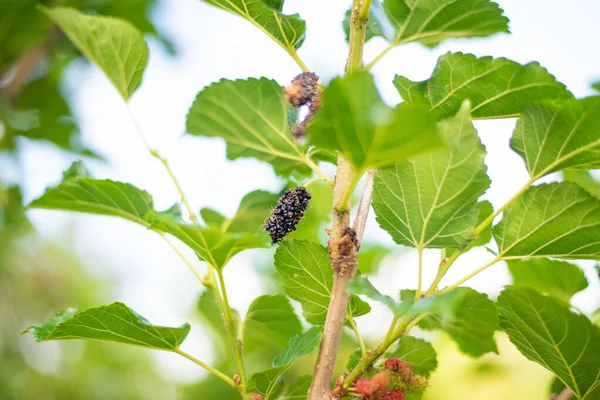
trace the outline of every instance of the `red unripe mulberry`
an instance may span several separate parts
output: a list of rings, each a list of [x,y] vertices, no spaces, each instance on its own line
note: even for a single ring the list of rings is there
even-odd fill
[[[403,392],[399,389],[395,389],[388,392],[381,397],[381,400],[405,400],[405,397]]]
[[[387,371],[383,371],[376,374],[369,378],[361,378],[357,380],[355,384],[354,389],[356,393],[364,395],[363,399],[377,399],[388,391],[389,387],[391,383],[391,378]]]
[[[390,358],[386,360],[385,364],[385,368],[388,370],[400,373],[400,375],[406,376],[407,375],[412,375],[413,373],[412,369],[409,364],[399,359],[394,357],[395,358]]]
[[[372,393],[372,389],[371,382],[370,378],[360,378],[355,382],[354,389],[355,387],[355,392],[359,394],[369,395]]]
[[[391,381],[390,375],[387,372],[383,371],[372,376],[371,380],[374,391],[373,393],[379,393],[377,392],[387,391],[390,385]]]

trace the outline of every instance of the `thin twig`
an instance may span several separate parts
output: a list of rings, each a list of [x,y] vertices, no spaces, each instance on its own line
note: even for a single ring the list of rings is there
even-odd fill
[[[372,169],[367,172],[365,179],[365,183],[362,195],[358,207],[353,226],[356,236],[357,249],[359,249],[363,236],[371,204],[372,195],[375,170]]]
[[[126,107],[129,116],[140,138],[151,155],[160,161],[169,175],[179,194],[182,202],[188,211],[189,217],[192,222],[197,223],[198,219],[196,214],[193,210],[191,204],[182,188],[180,183],[170,166],[168,160],[161,155],[157,150],[152,148],[144,132],[138,122],[128,103],[126,103]]]
[[[203,362],[199,360],[187,353],[177,348],[174,352],[184,357],[200,366],[213,374],[234,388],[238,388],[234,381],[229,377],[218,370]]]
[[[188,260],[186,256],[182,253],[168,237],[162,232],[157,231],[159,234],[166,242],[184,262],[199,281],[203,285],[206,287],[208,284],[200,275],[197,271],[195,267],[190,260]]]
[[[317,177],[315,178],[314,178],[305,183],[303,186],[306,188],[316,182],[320,181],[324,181],[327,179],[322,177]]]
[[[234,353],[238,370],[238,373],[240,377],[241,387],[245,389],[246,381],[246,374],[241,344],[236,337],[236,332],[229,302],[222,270],[216,269],[224,305],[225,318],[226,326],[229,336]]]
[[[418,300],[422,295],[422,282],[423,260],[423,250],[425,250],[421,247],[418,247],[418,279],[416,292],[415,296],[415,300]]]
[[[444,293],[456,288],[467,281],[485,270],[503,259],[499,256],[497,256],[480,267],[474,271],[470,273],[455,283],[444,288],[441,292]]]
[[[570,400],[574,395],[574,394],[570,388],[566,387],[567,388],[563,389],[561,393],[551,398],[553,399],[550,400]]]
[[[351,309],[349,306],[348,311],[348,317],[347,319],[354,332],[360,347],[361,351],[362,357],[365,357],[367,355],[367,351],[365,343],[353,317]]]
[[[17,59],[15,63],[10,69],[8,75],[12,77],[6,86],[4,90],[9,101],[14,104],[17,99],[19,94],[27,82],[27,80],[40,64],[43,60],[53,49],[61,32],[57,28],[52,27],[47,34],[45,39],[40,43],[29,48]]]

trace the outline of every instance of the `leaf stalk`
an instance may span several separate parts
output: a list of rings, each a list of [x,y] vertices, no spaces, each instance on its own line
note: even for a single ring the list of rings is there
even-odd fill
[[[502,206],[493,213],[480,224],[475,229],[472,236],[473,240],[477,239],[482,232],[490,225],[491,225],[496,217],[505,210],[517,200],[539,177],[531,177],[523,187]],[[472,248],[472,243],[463,248],[455,250],[453,254],[448,258],[443,258],[439,266],[437,275],[425,295],[431,295],[437,288],[440,282],[454,262],[458,259],[458,257]],[[493,264],[491,264],[477,270],[463,278],[455,287],[456,287],[483,271]]]
[[[501,256],[497,256],[483,265],[481,267],[470,273],[455,283],[451,285],[444,288],[440,293],[444,293],[456,288],[478,274],[484,271],[491,266],[502,260]]]
[[[182,202],[185,206],[188,212],[190,220],[194,222],[198,222],[198,219],[192,208],[190,203],[172,169],[171,169],[167,159],[161,156],[159,152],[151,147],[147,138],[134,115],[128,103],[125,104],[130,118],[139,136],[142,140],[145,146],[151,155],[159,160],[168,173],[176,188],[180,196]]]
[[[360,347],[362,356],[366,356],[367,352],[367,350],[363,339],[361,334],[352,315],[351,307],[349,307],[348,310],[348,317],[347,319],[352,328],[354,332]]]
[[[241,343],[237,340],[235,329],[228,298],[224,279],[222,270],[216,269],[222,296],[225,319],[227,329],[236,361],[239,376],[240,376],[240,386],[239,388],[243,396],[246,385],[246,373],[244,363]]]
[[[234,388],[238,388],[234,381],[229,377],[220,371],[203,362],[199,360],[187,353],[179,349],[175,349],[174,352],[184,357],[200,366],[216,376]]]
[[[475,229],[473,233],[473,237],[476,238],[481,234],[486,227],[493,223],[494,219],[507,208],[511,205],[537,180],[535,177],[528,180],[526,184],[512,197],[501,207],[499,208],[487,218]]]
[[[343,196],[336,206],[338,212],[346,212],[349,208],[350,204],[350,198],[363,175],[359,173],[355,173],[351,179],[350,184],[348,188],[345,192]]]

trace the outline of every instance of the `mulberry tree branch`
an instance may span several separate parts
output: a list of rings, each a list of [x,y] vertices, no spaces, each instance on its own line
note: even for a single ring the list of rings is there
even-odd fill
[[[308,400],[323,400],[331,398],[331,381],[349,301],[349,294],[346,290],[346,286],[355,276],[358,264],[358,252],[355,232],[350,226],[350,207],[346,203],[350,197],[348,192],[352,190],[356,179],[356,174],[352,167],[343,157],[338,156],[338,167],[333,189],[332,227],[330,233],[329,245],[330,259],[334,274],[334,281],[320,347],[308,396]],[[353,0],[353,15],[351,25],[349,57],[346,68],[346,74],[362,69],[362,51],[371,0]],[[359,222],[358,227],[364,232],[364,222]]]
[[[344,195],[350,188],[354,173],[351,166],[340,156],[338,160],[338,169],[334,184],[334,196],[332,216],[332,225],[329,242],[330,259],[334,274],[334,279],[327,316],[325,323],[320,347],[308,396],[308,400],[323,400],[329,398],[330,386],[339,345],[348,306],[349,294],[345,289],[349,281],[354,278],[357,266],[357,250],[349,232],[350,222],[350,210],[338,211],[337,205],[343,199]]]

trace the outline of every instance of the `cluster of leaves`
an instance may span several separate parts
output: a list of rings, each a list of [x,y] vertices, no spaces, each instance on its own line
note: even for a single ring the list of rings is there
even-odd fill
[[[228,158],[253,157],[268,163],[282,176],[302,179],[315,172],[325,179],[318,166],[322,154],[339,154],[352,166],[356,179],[369,169],[377,168],[372,203],[379,224],[398,244],[418,249],[437,248],[450,255],[440,263],[438,276],[429,289],[403,290],[397,299],[383,295],[362,276],[348,288],[353,293],[346,317],[349,326],[355,326],[354,318],[368,313],[371,307],[357,296],[361,294],[386,305],[395,316],[390,335],[374,353],[355,352],[348,363],[349,377],[359,377],[361,369],[373,354],[401,358],[417,373],[427,376],[437,367],[436,353],[428,342],[405,335],[409,327],[446,331],[464,353],[477,357],[497,350],[493,332],[503,329],[523,355],[549,369],[581,399],[590,398],[600,385],[600,329],[586,316],[572,310],[570,297],[588,285],[577,265],[555,259],[600,260],[600,198],[588,189],[571,182],[533,185],[541,178],[558,171],[600,168],[600,97],[577,99],[537,62],[524,65],[505,59],[450,53],[441,56],[430,79],[417,83],[398,75],[393,82],[405,101],[393,108],[384,103],[367,70],[333,79],[322,93],[322,105],[308,128],[306,140],[296,141],[290,130],[290,106],[279,83],[266,78],[216,82],[200,92],[189,110],[186,123],[188,134],[224,139]],[[268,237],[260,228],[278,196],[257,190],[244,197],[235,216],[228,218],[213,210],[201,209],[203,224],[186,222],[175,207],[162,213],[154,209],[151,195],[127,183],[93,179],[75,167],[58,186],[49,189],[29,207],[77,211],[125,218],[163,235],[175,236],[192,249],[221,278],[221,294],[213,281],[200,279],[220,308],[235,350],[241,340],[248,352],[272,342],[283,350],[268,369],[256,372],[246,381],[242,367],[238,369],[240,384],[224,377],[245,396],[252,393],[265,399],[305,397],[312,377],[304,377],[285,387],[282,377],[294,362],[317,349],[334,284],[327,248],[313,241],[293,238],[280,242],[273,260],[286,296],[301,304],[305,321],[313,327],[305,331],[285,295],[261,296],[251,304],[243,322],[228,307],[221,273],[233,256],[245,250],[268,247]],[[431,47],[448,38],[485,36],[508,31],[508,21],[497,4],[486,0],[386,0],[381,4],[374,0],[369,36],[384,36],[394,46],[415,41]],[[140,84],[148,50],[140,31],[122,20],[87,15],[69,8],[45,8],[44,13],[62,29],[80,51],[101,68],[126,102]],[[120,302],[108,306],[61,312],[43,326],[29,328],[38,341],[80,338],[115,341],[188,355],[179,348],[191,327],[155,327]],[[486,152],[473,125],[473,119],[520,117],[510,147],[524,159],[530,178],[508,204],[494,211],[489,202],[479,201],[490,185],[484,161]],[[505,288],[495,304],[487,295],[458,285],[471,276],[438,292],[438,284],[454,261],[473,247],[488,245],[493,237],[498,251],[480,270],[503,260],[509,263],[515,284]],[[296,52],[304,37],[305,24],[299,17],[282,14],[282,1],[206,0],[211,4],[243,17],[267,33],[304,67]],[[568,180],[585,183],[586,176],[575,175]],[[493,219],[503,212],[502,221],[492,227]],[[235,355],[243,367],[242,355]],[[398,339],[395,349],[387,350]]]

